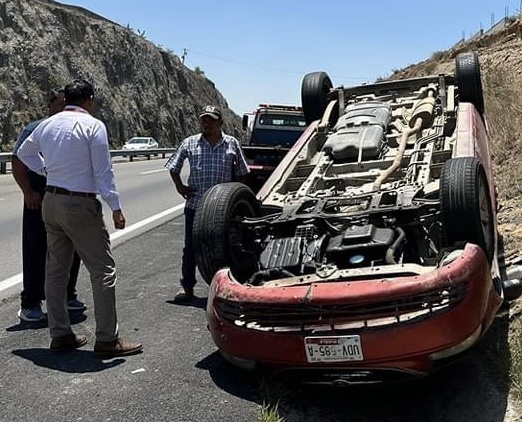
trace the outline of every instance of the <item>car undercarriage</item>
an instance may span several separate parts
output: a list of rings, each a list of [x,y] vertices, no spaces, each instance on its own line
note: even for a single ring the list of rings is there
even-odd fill
[[[491,199],[494,188],[485,171],[489,166],[489,151],[476,150],[470,143],[468,134],[458,132],[458,120],[475,119],[478,136],[487,137],[483,117],[477,117],[466,107],[459,107],[459,93],[454,75],[438,75],[329,91],[325,107],[306,142],[298,142],[258,194],[257,199],[238,184],[226,184],[217,188],[221,197],[238,197],[230,210],[221,210],[212,217],[208,209],[196,230],[200,245],[210,218],[226,219],[228,244],[216,246],[224,251],[226,264],[215,255],[216,245],[208,249],[200,263],[207,280],[218,267],[227,264],[238,281],[258,285],[277,279],[340,269],[365,268],[411,264],[432,267],[444,262],[451,250],[466,242],[479,244],[491,260],[496,243],[493,227],[495,212]],[[480,87],[480,78],[474,62],[466,60],[461,63],[456,76]],[[309,74],[302,86],[317,90],[331,83],[323,72]],[[482,94],[472,87],[470,101],[482,108]],[[211,227],[220,227],[220,222],[210,220]]]

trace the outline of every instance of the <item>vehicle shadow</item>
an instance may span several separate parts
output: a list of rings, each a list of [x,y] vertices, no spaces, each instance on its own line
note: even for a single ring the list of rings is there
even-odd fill
[[[77,350],[69,352],[53,352],[46,348],[29,348],[27,349],[17,349],[12,351],[12,354],[32,362],[36,365],[58,371],[69,373],[87,373],[98,372],[118,366],[126,361],[122,358],[107,360],[103,360],[92,351]]]
[[[510,383],[509,379],[510,355],[508,340],[509,319],[508,312],[499,314],[482,340],[465,358],[441,369],[428,377],[402,383],[368,386],[335,387],[294,385],[280,380],[266,379],[259,374],[254,375],[237,370],[230,365],[216,352],[198,363],[196,367],[208,370],[213,382],[219,387],[231,394],[277,410],[279,417],[286,422],[320,421],[331,422],[353,420],[369,422],[417,422],[421,421],[432,422],[448,421],[471,422],[503,422],[506,414]]]
[[[207,370],[214,384],[228,393],[243,399],[254,402],[258,402],[259,396],[259,380],[249,372],[245,372],[238,369],[229,364],[223,359],[217,350],[203,359],[196,364],[197,368]]]

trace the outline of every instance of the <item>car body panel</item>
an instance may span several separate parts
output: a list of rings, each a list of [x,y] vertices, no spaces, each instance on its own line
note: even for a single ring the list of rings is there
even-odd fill
[[[362,363],[366,366],[378,366],[385,361],[388,368],[406,369],[421,372],[429,372],[431,364],[427,356],[431,353],[452,347],[469,336],[478,328],[485,330],[491,323],[494,315],[491,311],[500,305],[501,299],[494,290],[488,263],[481,249],[469,243],[458,260],[444,267],[413,277],[377,278],[352,282],[348,281],[338,281],[341,277],[333,274],[332,280],[307,280],[305,285],[274,288],[246,286],[232,281],[228,269],[223,269],[216,274],[210,289],[207,312],[209,327],[214,342],[222,350],[231,355],[256,361],[269,362],[275,367],[307,366],[303,343],[304,337],[315,335],[331,336],[360,335],[363,352],[365,357]],[[300,319],[295,315],[300,304],[305,308],[322,307],[333,309],[345,306],[346,312],[336,311],[336,318],[328,318],[327,308],[314,324],[304,316],[308,328],[298,327],[294,324],[283,325],[284,321]],[[429,301],[417,303],[417,307],[408,306],[409,299],[435,292],[446,292],[451,289],[447,305],[439,304],[439,311],[428,312]],[[237,303],[241,310],[241,317],[233,321],[223,313],[220,301]],[[388,304],[388,310],[365,315],[361,310],[373,303]],[[404,309],[403,313],[392,310],[389,303],[400,303],[402,299]],[[341,362],[333,367],[358,367],[361,363]],[[272,319],[278,322],[279,326],[267,324]],[[288,313],[275,311],[286,306]],[[317,363],[312,365],[317,367],[333,365]],[[397,321],[401,314],[406,320]],[[248,324],[257,327],[248,329]],[[251,317],[248,307],[253,309]]]
[[[490,191],[493,198],[496,198],[497,193],[495,188],[493,166],[488,140],[488,135],[486,123],[482,116],[480,116],[473,105],[469,103],[460,103],[457,118],[458,122],[457,127],[457,140],[454,152],[454,157],[471,156],[477,156],[484,164],[484,168],[488,170]]]

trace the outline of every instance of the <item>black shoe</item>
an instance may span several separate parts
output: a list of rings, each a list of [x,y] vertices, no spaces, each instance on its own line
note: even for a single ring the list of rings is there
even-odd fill
[[[40,305],[37,305],[39,306],[28,308],[21,308],[19,312],[18,311],[18,316],[22,321],[29,322],[35,322],[42,321],[46,319],[46,317],[42,310]]]
[[[189,289],[181,288],[175,295],[173,301],[175,303],[186,303],[192,301],[195,297],[193,290],[194,289]]]
[[[77,299],[71,299],[73,300],[68,300],[67,305],[68,312],[69,311],[82,312],[86,310],[87,307],[85,303]]]

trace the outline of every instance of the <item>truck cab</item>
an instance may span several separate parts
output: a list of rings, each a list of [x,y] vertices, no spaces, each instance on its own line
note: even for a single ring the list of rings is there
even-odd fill
[[[306,123],[301,106],[294,106],[267,104],[260,104],[255,112],[251,128],[248,127],[250,114],[243,114],[243,129],[246,130],[250,129],[250,134],[249,145],[254,146],[270,146],[291,147],[304,131],[306,127]]]
[[[252,113],[244,114],[242,120],[242,125],[246,133],[247,144],[242,147],[251,172],[248,179],[247,183],[256,193],[268,178],[271,173],[302,134],[307,126],[302,107],[298,106],[271,104],[260,104],[254,113],[252,118]]]

